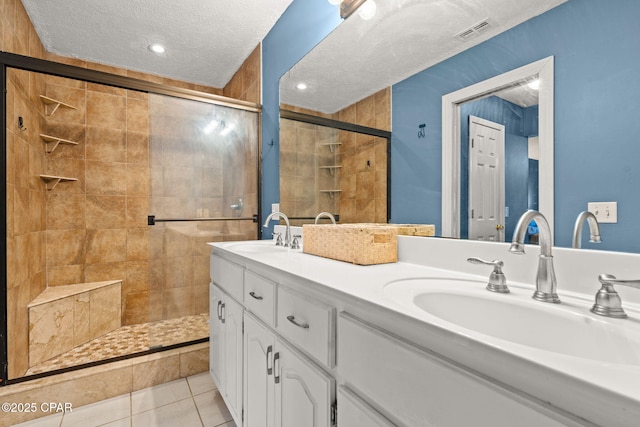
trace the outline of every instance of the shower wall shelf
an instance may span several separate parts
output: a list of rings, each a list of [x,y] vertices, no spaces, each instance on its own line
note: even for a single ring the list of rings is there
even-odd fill
[[[45,182],[47,190],[53,190],[57,184],[61,182],[78,181],[78,179],[76,178],[64,177],[61,176],[45,175],[42,174],[38,176]]]
[[[321,166],[318,168],[328,170],[331,176],[333,176],[336,168],[337,170],[343,166],[337,165],[332,165],[330,166]]]
[[[46,152],[51,153],[57,148],[59,144],[64,144],[77,145],[80,143],[53,136],[42,134],[40,136],[47,144]]]
[[[332,189],[334,190],[319,190],[320,193],[328,194],[332,200],[336,194],[338,194],[343,190],[336,189]]]
[[[77,108],[76,107],[66,103],[57,100],[43,95],[39,95],[39,96],[41,100],[45,105],[45,113],[46,111],[46,106],[51,105],[55,105],[55,107],[48,113],[45,114],[48,116],[53,116],[57,110],[61,107],[77,110]]]
[[[320,143],[317,145],[321,146],[325,146],[329,147],[331,153],[332,151],[332,154],[335,150],[336,146],[342,145],[342,143],[336,142],[331,142],[327,143]]]

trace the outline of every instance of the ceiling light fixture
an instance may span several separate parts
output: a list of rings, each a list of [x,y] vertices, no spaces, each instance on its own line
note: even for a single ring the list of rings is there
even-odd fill
[[[302,91],[307,89],[308,85],[303,82],[301,82],[296,85],[296,87],[297,89]]]
[[[343,0],[340,5],[340,14],[341,18],[346,19],[357,10],[360,8],[361,12],[360,13],[361,18],[366,20],[372,18],[375,14],[377,8],[375,4],[374,0]]]
[[[539,79],[536,79],[532,81],[527,85],[530,89],[534,90],[538,90],[539,89],[540,81]]]
[[[151,52],[153,52],[157,54],[161,54],[165,52],[166,50],[164,46],[160,44],[156,43],[149,45],[148,48]]]
[[[374,0],[368,0],[358,9],[358,13],[360,17],[364,20],[368,20],[374,17],[376,13],[377,8],[376,4]]]

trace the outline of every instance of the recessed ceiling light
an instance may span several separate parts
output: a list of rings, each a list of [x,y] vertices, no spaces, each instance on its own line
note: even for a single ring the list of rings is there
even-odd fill
[[[375,16],[377,8],[376,4],[374,0],[367,0],[366,2],[359,7],[358,12],[360,17],[364,20],[369,20]]]
[[[296,85],[296,88],[299,90],[306,90],[308,86],[305,83],[301,82]]]
[[[155,53],[160,54],[165,52],[165,48],[163,45],[156,43],[149,45],[148,48],[151,51]]]
[[[533,90],[538,90],[540,85],[540,83],[539,79],[536,79],[528,83],[528,87],[532,89]]]

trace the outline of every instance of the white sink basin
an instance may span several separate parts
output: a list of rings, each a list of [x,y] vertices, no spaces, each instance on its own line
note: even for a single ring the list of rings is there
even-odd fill
[[[591,314],[589,302],[562,296],[562,304],[543,303],[531,299],[532,290],[511,287],[511,294],[499,294],[485,291],[485,281],[451,279],[447,278],[418,278],[391,282],[385,286],[385,294],[397,302],[408,304],[450,324],[463,328],[463,332],[469,331],[512,343],[570,356],[618,364],[640,365],[640,319],[611,319]]]
[[[275,243],[271,240],[258,240],[254,241],[242,241],[230,243],[225,243],[225,248],[227,248],[234,251],[252,253],[265,253],[277,251],[285,251],[289,249],[281,246],[275,246]]]

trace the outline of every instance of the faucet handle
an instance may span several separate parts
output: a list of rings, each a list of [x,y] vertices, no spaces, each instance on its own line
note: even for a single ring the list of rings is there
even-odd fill
[[[292,236],[293,238],[291,245],[291,249],[300,249],[300,247],[299,242],[302,237],[302,235],[297,234]]]
[[[504,262],[500,260],[496,260],[488,261],[475,257],[467,258],[467,261],[473,264],[476,264],[493,266],[494,268],[490,275],[488,283],[486,289],[492,292],[505,293],[509,293],[510,291],[506,283],[506,277],[502,271],[502,267],[504,266]]]
[[[276,241],[275,245],[278,246],[283,246],[282,233],[280,232],[275,232],[271,234],[276,237]]]
[[[490,261],[484,260],[480,258],[474,257],[472,257],[467,259],[467,261],[473,264],[477,264],[494,266],[498,268],[502,268],[504,266],[504,262],[500,260],[494,260]]]
[[[614,290],[614,285],[620,285],[632,287],[640,289],[640,280],[618,280],[615,276],[608,274],[600,274],[598,278],[602,286],[595,296],[595,302],[591,310],[593,313],[607,317],[620,318],[627,318],[627,315],[622,307],[620,295]]]

